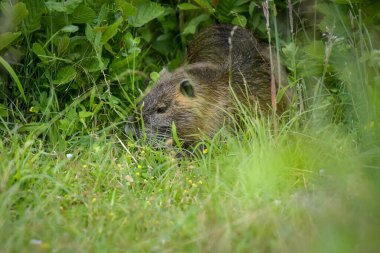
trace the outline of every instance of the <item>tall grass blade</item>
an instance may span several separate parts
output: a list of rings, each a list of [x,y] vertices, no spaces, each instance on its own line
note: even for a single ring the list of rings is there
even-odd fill
[[[23,87],[17,75],[11,66],[5,60],[5,59],[0,56],[0,62],[8,72],[16,83],[19,90],[25,102],[27,102]]]

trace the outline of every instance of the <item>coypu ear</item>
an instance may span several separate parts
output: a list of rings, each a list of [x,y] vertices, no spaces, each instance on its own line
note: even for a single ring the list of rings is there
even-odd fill
[[[183,95],[187,97],[192,97],[196,96],[194,94],[194,90],[192,85],[189,80],[185,79],[186,80],[181,81],[180,86],[180,90]]]

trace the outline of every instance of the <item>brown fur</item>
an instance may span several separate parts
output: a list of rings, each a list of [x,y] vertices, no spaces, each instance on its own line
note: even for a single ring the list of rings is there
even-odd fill
[[[157,83],[138,105],[139,111],[134,114],[126,128],[127,133],[133,131],[140,135],[142,131],[136,130],[138,121],[144,125],[145,131],[149,139],[170,139],[172,135],[171,131],[172,123],[175,123],[178,136],[187,143],[191,143],[201,138],[203,133],[210,137],[222,127],[226,120],[226,113],[232,113],[234,106],[232,93],[234,92],[240,101],[246,105],[258,102],[262,110],[268,111],[271,103],[270,86],[271,75],[268,45],[257,41],[249,31],[242,28],[228,25],[218,25],[209,28],[198,35],[189,46],[186,63],[172,73],[164,72]],[[187,80],[192,86],[194,93],[193,97],[185,96],[180,88],[180,82]],[[286,107],[284,102],[279,105],[280,112]],[[277,84],[279,78],[276,71]],[[285,78],[285,71],[281,74]],[[286,79],[282,78],[284,85]]]

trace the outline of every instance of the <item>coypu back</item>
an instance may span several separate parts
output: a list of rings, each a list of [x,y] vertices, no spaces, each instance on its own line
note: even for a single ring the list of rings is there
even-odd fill
[[[222,72],[226,73],[225,81],[229,80],[232,87],[239,97],[241,102],[246,102],[247,98],[258,102],[264,111],[270,110],[271,104],[270,85],[272,76],[271,69],[271,62],[269,50],[270,45],[266,42],[258,41],[249,30],[243,28],[238,26],[228,25],[215,25],[206,29],[198,34],[189,45],[186,60],[188,64],[200,62],[208,62],[219,65]],[[272,56],[272,64],[275,66],[273,76],[275,80],[277,88],[285,86],[287,82],[285,67],[278,69],[276,57]],[[289,106],[291,98],[291,91],[286,91],[285,98],[277,105],[278,113],[282,113]],[[248,87],[249,94],[246,93]]]
[[[198,62],[209,62],[220,65],[223,68],[227,68],[230,62],[232,69],[244,69],[245,67],[249,67],[257,60],[258,54],[258,42],[249,31],[238,26],[226,25],[215,25],[199,33],[189,45],[187,55],[187,62],[190,64]]]
[[[193,64],[199,62],[208,62],[216,64],[220,67],[220,71],[224,73],[224,81],[221,85],[229,86],[233,89],[239,101],[245,104],[253,104],[254,101],[258,103],[263,111],[269,111],[271,102],[270,89],[270,80],[271,76],[270,69],[270,62],[262,54],[263,49],[250,31],[239,26],[225,25],[215,25],[204,30],[190,43],[187,55],[187,64]]]
[[[202,32],[190,43],[187,54],[187,63],[192,64],[198,62],[208,62],[219,65],[225,74],[226,85],[231,84],[234,91],[238,96],[240,102],[252,104],[249,100],[258,102],[262,110],[266,111],[270,110],[271,104],[270,84],[272,75],[271,70],[271,62],[269,54],[269,44],[258,41],[249,30],[243,28],[238,26],[226,25],[216,25],[206,29]],[[275,70],[273,76],[278,87],[286,84],[286,73],[284,68],[277,69],[277,60],[272,56],[272,62]],[[278,104],[278,112],[282,113],[289,102],[289,98],[286,98]]]

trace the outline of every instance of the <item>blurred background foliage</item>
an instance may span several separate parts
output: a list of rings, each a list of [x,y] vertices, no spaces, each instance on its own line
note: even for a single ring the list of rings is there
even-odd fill
[[[361,39],[365,33],[371,34],[370,44],[374,49],[379,47],[380,2],[367,0],[303,1],[298,0],[278,1],[268,1],[270,31],[266,28],[267,23],[261,0],[193,0],[189,1],[103,0],[48,0],[2,0],[0,6],[0,74],[0,116],[4,124],[0,124],[0,131],[4,133],[21,132],[42,134],[54,141],[64,140],[68,136],[83,132],[93,134],[109,126],[118,126],[112,130],[121,129],[127,115],[133,110],[135,98],[139,97],[144,89],[157,78],[163,66],[171,70],[183,64],[187,44],[198,31],[215,23],[228,23],[250,28],[259,39],[270,40],[288,68],[290,84],[298,87],[298,105],[303,110],[310,104],[307,98],[326,100],[335,122],[353,124],[355,117],[347,90],[346,79],[351,77],[345,71],[352,60],[349,56],[358,57],[357,42],[367,47]],[[371,65],[379,65],[380,51],[372,49],[368,55],[360,54],[361,59]],[[324,96],[308,96],[303,93],[315,95],[318,89],[326,91]],[[371,76],[370,82],[379,82],[378,73]],[[323,76],[322,83],[316,81],[315,76]]]

